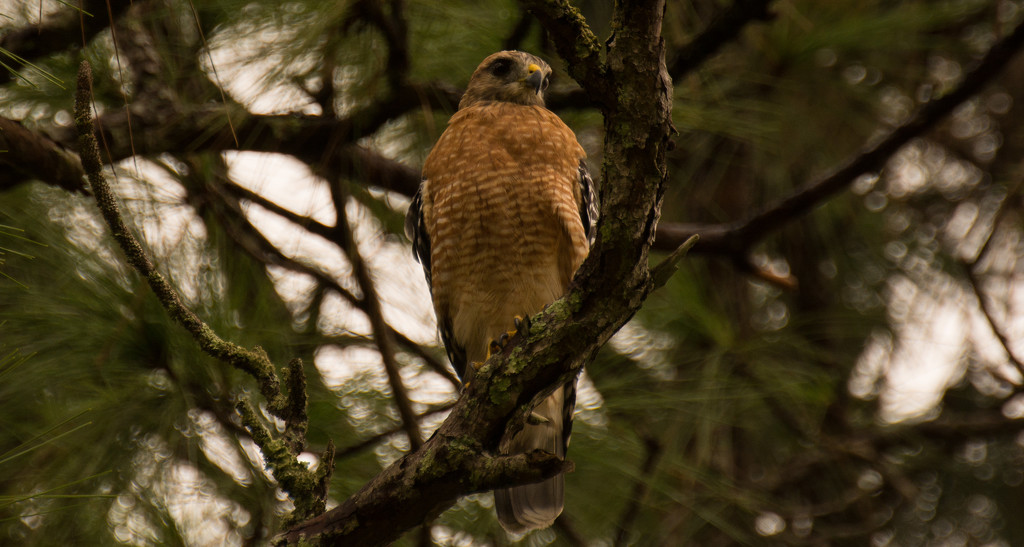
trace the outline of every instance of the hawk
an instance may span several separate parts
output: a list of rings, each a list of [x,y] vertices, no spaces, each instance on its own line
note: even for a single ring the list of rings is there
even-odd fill
[[[597,210],[596,189],[584,161],[585,155],[572,130],[544,106],[543,94],[549,83],[551,68],[543,60],[522,51],[502,51],[485,58],[472,75],[458,109],[426,159],[422,172],[422,183],[411,204],[405,226],[430,288],[440,334],[450,360],[463,382],[469,382],[476,368],[488,357],[491,343],[512,327],[563,295],[586,256],[596,233]],[[536,405],[522,430],[501,442],[501,452],[511,454],[540,449],[564,458],[570,434],[575,401],[575,377]],[[550,526],[563,509],[564,476],[559,475],[542,482],[495,491],[495,506],[499,521],[506,530],[518,532]]]

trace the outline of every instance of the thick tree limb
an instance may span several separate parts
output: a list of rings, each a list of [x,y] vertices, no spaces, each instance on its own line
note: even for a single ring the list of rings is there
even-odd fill
[[[587,82],[582,91],[592,104],[611,104],[614,99],[615,88],[605,79],[606,69],[601,59],[602,48],[600,42],[587,25],[582,15],[568,0],[522,0],[521,4],[529,10],[540,22],[552,38],[560,56],[566,61],[569,73],[579,83]]]
[[[467,493],[534,481],[565,470],[565,464],[552,456],[538,452],[499,458],[491,457],[506,429],[520,427],[533,401],[559,382],[577,374],[587,360],[635,313],[653,286],[647,267],[647,256],[658,214],[666,176],[665,156],[671,129],[671,83],[668,79],[660,33],[664,2],[654,1],[617,4],[615,37],[608,47],[608,66],[617,87],[616,102],[605,107],[606,155],[601,222],[597,241],[568,294],[532,319],[529,334],[517,334],[503,353],[496,354],[482,366],[436,433],[419,449],[390,466],[339,507],[284,534],[280,540],[292,543],[303,540],[329,544],[373,545],[387,543],[451,505],[459,497]],[[585,57],[590,66],[577,71],[586,89],[592,84],[588,78],[604,77],[595,56]],[[576,36],[559,35],[559,50],[570,47]],[[556,13],[541,23],[561,24]]]

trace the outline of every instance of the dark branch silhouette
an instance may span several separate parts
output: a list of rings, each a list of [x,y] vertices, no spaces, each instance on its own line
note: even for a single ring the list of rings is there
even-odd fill
[[[723,224],[703,225],[677,223],[659,226],[656,248],[663,250],[674,249],[695,233],[701,237],[694,249],[695,253],[715,254],[738,257],[744,262],[746,255],[758,242],[784,225],[809,213],[812,209],[828,200],[851,185],[860,175],[879,171],[896,152],[913,139],[924,134],[952,112],[958,106],[978,93],[999,75],[1024,45],[1024,23],[1021,23],[1007,36],[994,45],[972,70],[965,73],[957,87],[941,97],[923,105],[907,122],[893,130],[875,143],[865,146],[861,152],[833,170],[829,175],[808,184],[791,195],[745,219]]]

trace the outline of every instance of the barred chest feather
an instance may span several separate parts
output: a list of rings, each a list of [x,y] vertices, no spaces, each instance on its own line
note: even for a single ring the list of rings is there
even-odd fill
[[[480,360],[489,340],[509,328],[511,316],[535,313],[564,293],[571,278],[588,251],[587,239],[579,214],[579,162],[585,155],[572,132],[557,116],[542,107],[492,103],[462,109],[456,113],[424,164],[424,200],[431,205],[424,212],[424,221],[431,238],[432,289],[438,316],[451,317],[455,337],[463,343],[470,360]]]

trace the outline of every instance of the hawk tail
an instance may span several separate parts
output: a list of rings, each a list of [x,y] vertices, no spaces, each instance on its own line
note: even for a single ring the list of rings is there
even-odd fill
[[[518,533],[550,526],[563,510],[564,498],[564,475],[560,474],[537,483],[496,490],[494,494],[497,517],[503,528],[509,532]],[[560,388],[544,400],[534,409],[531,421],[509,441],[505,452],[511,454],[528,452],[537,449],[544,450],[564,459],[565,453],[565,437],[563,433],[564,389]]]

